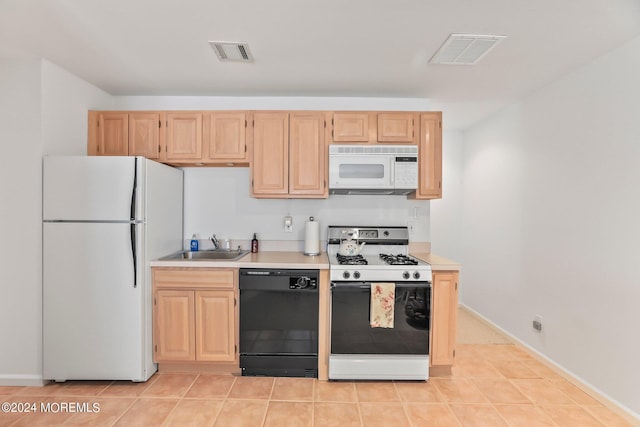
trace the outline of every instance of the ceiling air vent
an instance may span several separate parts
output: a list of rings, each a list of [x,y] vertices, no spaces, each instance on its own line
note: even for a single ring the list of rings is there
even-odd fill
[[[209,41],[209,43],[219,59],[224,62],[232,61],[241,62],[253,62],[253,57],[250,51],[247,43],[241,42],[231,42]]]
[[[507,36],[497,35],[483,35],[461,34],[451,34],[449,37],[429,61],[432,64],[461,65],[471,65],[475,64],[491,50],[495,46]]]

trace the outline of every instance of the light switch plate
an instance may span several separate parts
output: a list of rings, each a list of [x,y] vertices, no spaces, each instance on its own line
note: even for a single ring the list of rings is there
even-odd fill
[[[293,232],[293,220],[291,216],[285,216],[284,219],[284,231],[287,232]]]

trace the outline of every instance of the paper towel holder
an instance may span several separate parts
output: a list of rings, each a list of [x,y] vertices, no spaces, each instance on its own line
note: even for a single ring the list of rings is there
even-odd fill
[[[304,255],[311,256],[315,256],[320,254],[319,246],[319,227],[318,223],[313,216],[310,216],[308,221],[305,226],[305,240],[304,247],[305,245]],[[310,223],[313,223],[317,229],[312,230]]]

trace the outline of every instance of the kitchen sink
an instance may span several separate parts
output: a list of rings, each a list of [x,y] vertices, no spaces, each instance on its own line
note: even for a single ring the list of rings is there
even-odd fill
[[[239,259],[248,253],[249,253],[249,250],[232,251],[214,250],[207,250],[203,251],[184,251],[159,259],[162,260],[198,260],[207,261],[216,260],[233,261]]]

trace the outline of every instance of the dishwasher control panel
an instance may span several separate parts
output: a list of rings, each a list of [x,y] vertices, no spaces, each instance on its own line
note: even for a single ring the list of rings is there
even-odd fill
[[[239,272],[240,277],[239,282],[239,287],[241,291],[251,289],[263,291],[278,290],[282,291],[287,290],[318,291],[319,271],[306,269],[246,269],[242,268]]]
[[[305,276],[301,276],[297,277],[289,277],[289,289],[317,289],[317,278],[313,277]]]

